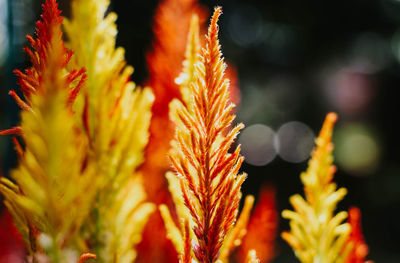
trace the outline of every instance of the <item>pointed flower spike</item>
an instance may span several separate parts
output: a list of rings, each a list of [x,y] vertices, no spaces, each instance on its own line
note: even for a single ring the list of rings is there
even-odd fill
[[[41,88],[41,84],[44,79],[43,75],[49,65],[50,54],[52,51],[50,50],[52,46],[59,45],[60,56],[58,59],[59,65],[63,68],[65,68],[69,62],[72,55],[72,51],[67,50],[64,46],[62,39],[61,25],[63,18],[60,14],[62,13],[58,8],[58,3],[54,0],[46,0],[44,4],[42,5],[43,11],[41,18],[36,24],[36,38],[28,35],[27,38],[31,48],[26,47],[24,50],[28,54],[32,67],[22,72],[19,69],[14,71],[17,76],[20,88],[27,102],[24,102],[16,96],[15,92],[10,93],[15,99],[22,109],[29,110],[30,98],[31,94],[38,92]],[[79,86],[82,85],[82,81],[85,77],[85,71],[82,67],[80,70],[74,70],[68,71],[65,77],[69,91],[72,92],[77,92],[75,89],[79,90]]]
[[[64,47],[62,39],[61,24],[62,19],[55,0],[46,0],[43,9],[42,20],[37,23],[37,38],[27,37],[32,47],[32,68],[26,71],[26,75],[21,73],[21,78],[29,79],[35,86],[34,92],[25,94],[29,105],[29,109],[21,112],[21,127],[25,150],[20,146],[17,140],[14,140],[19,157],[19,165],[11,174],[13,181],[1,177],[0,192],[5,198],[5,204],[10,212],[31,253],[39,251],[47,253],[51,262],[60,262],[60,258],[64,256],[65,248],[72,249],[80,242],[78,232],[92,204],[97,183],[93,167],[85,162],[88,154],[86,139],[76,126],[75,119],[70,107],[67,103],[73,79],[80,74],[73,70],[68,74],[65,68],[70,56]]]
[[[134,68],[126,65],[123,48],[115,46],[117,31],[116,22],[117,16],[114,12],[106,13],[110,0],[72,0],[71,19],[65,19],[64,27],[69,40],[66,45],[74,50],[76,54],[71,60],[71,64],[78,67],[85,66],[88,73],[86,85],[81,86],[83,95],[77,97],[76,110],[82,121],[82,126],[87,134],[95,158],[101,162],[100,167],[108,169],[104,173],[105,184],[113,181],[115,185],[124,185],[120,183],[129,178],[136,169],[144,160],[143,151],[148,141],[148,131],[151,114],[150,109],[155,98],[149,88],[139,89],[130,80]]]
[[[61,12],[58,8],[58,3],[54,0],[46,0],[42,6],[43,12],[40,19],[36,24],[36,37],[26,36],[31,48],[25,47],[24,49],[30,60],[32,66],[23,72],[19,70],[13,70],[17,77],[17,81],[21,91],[24,96],[25,100],[19,96],[14,90],[9,91],[9,95],[11,95],[22,110],[27,111],[31,111],[31,95],[42,91],[44,78],[45,73],[51,65],[50,57],[51,49],[57,47],[59,54],[57,63],[61,68],[65,69],[73,53],[65,49],[62,39],[61,25],[63,18],[60,16]],[[74,94],[68,99],[64,103],[71,106],[79,90],[86,78],[85,71],[82,67],[80,70],[76,70],[66,71],[65,78],[66,84],[66,88],[69,94]],[[13,129],[0,131],[0,135],[8,135]],[[21,133],[11,133],[17,135],[21,135]]]
[[[364,240],[361,227],[361,214],[360,210],[356,207],[351,207],[349,210],[349,216],[348,221],[351,226],[351,232],[347,242],[352,244],[352,248],[346,259],[345,263],[364,263],[367,256],[369,252],[369,249]]]
[[[346,242],[351,230],[350,224],[342,222],[347,218],[347,212],[340,212],[335,215],[334,212],[339,201],[344,197],[347,192],[345,188],[336,189],[336,185],[332,182],[335,170],[333,163],[332,150],[333,152],[332,135],[333,126],[338,116],[334,113],[329,113],[326,118],[320,133],[316,141],[316,146],[311,155],[307,171],[301,174],[301,179],[304,185],[305,199],[297,194],[291,197],[290,201],[295,211],[285,210],[281,213],[283,217],[290,220],[291,231],[282,233],[282,238],[288,242],[292,247],[297,257],[304,263],[312,263],[317,261],[326,263],[343,262],[351,246]]]
[[[197,14],[193,14],[191,19],[187,42],[185,55],[185,59],[183,62],[183,69],[179,77],[175,79],[176,84],[180,85],[180,90],[182,97],[182,99],[187,105],[190,104],[190,96],[191,98],[190,89],[190,85],[194,80],[195,74],[195,67],[198,61],[199,57],[200,44],[199,39],[199,19]]]
[[[132,262],[137,255],[135,245],[140,242],[143,227],[149,216],[155,209],[155,205],[145,202],[147,197],[137,169],[144,160],[144,149],[148,143],[152,104],[154,100],[154,96],[149,88],[139,89],[130,79],[134,69],[126,63],[124,56],[124,49],[116,46],[117,27],[116,23],[117,15],[113,12],[107,12],[110,0],[73,0],[71,8],[71,18],[64,21],[64,28],[68,37],[67,46],[74,50],[76,54],[70,63],[78,67],[83,66],[87,69],[88,77],[86,84],[82,88],[83,97],[78,95],[75,108],[82,128],[89,142],[92,155],[88,162],[93,163],[99,170],[98,177],[102,184],[97,193],[98,197],[97,202],[92,208],[91,215],[97,215],[92,219],[99,228],[88,227],[86,230],[92,238],[92,248],[96,253],[99,261],[104,262],[118,261],[123,262]]]
[[[193,14],[197,14],[201,25],[205,20],[205,8],[199,4],[197,0],[160,0],[154,14],[153,28],[154,36],[151,49],[145,54],[150,76],[147,83],[151,88],[155,96],[155,100],[152,109],[152,116],[150,128],[150,141],[146,148],[144,163],[139,170],[148,178],[144,183],[149,200],[158,204],[165,203],[170,204],[169,209],[173,209],[170,195],[165,187],[166,183],[165,174],[170,168],[169,162],[166,156],[170,149],[170,144],[174,134],[175,128],[169,117],[169,105],[172,99],[184,99],[180,85],[175,82],[181,71],[182,62],[185,58],[185,51],[190,20]],[[137,263],[144,263],[156,261],[160,261],[160,258],[171,260],[176,259],[169,241],[165,239],[164,225],[160,216],[156,214],[150,218],[149,223],[145,230],[142,242],[138,247],[141,253]],[[179,223],[176,228],[183,230]]]
[[[187,38],[185,57],[181,74],[175,79],[175,83],[179,85],[180,91],[182,96],[182,100],[185,105],[190,105],[193,94],[190,86],[195,78],[195,67],[199,60],[200,43],[199,38],[199,16],[193,13],[190,23],[189,32]],[[228,257],[234,247],[238,245],[242,236],[244,235],[248,217],[251,209],[250,201],[252,198],[248,197],[243,210],[239,218],[239,222],[229,234],[229,236],[224,242],[219,258],[221,260]],[[184,246],[182,237],[184,229],[180,228],[180,224],[176,225],[168,209],[165,205],[161,205],[159,209],[161,213],[167,233],[167,237],[171,240],[175,247],[176,251],[182,251]],[[166,176],[169,186],[169,190],[172,195],[177,212],[178,218],[185,218],[193,225],[190,218],[190,213],[184,205],[178,179],[171,173],[167,173]],[[180,102],[175,98],[170,105],[170,119],[175,122],[179,122],[179,117],[177,112]],[[175,140],[171,141],[172,148],[169,154],[174,155],[177,151],[176,149],[180,143]],[[159,7],[166,8],[166,4]],[[154,115],[152,120],[157,120]],[[156,53],[161,52],[156,50]],[[231,86],[229,91],[232,91]],[[228,74],[230,73],[228,67]]]
[[[206,13],[206,8],[198,3],[198,0],[162,0],[157,7],[154,18],[153,30],[155,35],[152,45],[152,49],[146,54],[146,60],[148,65],[150,77],[148,83],[156,97],[152,109],[152,116],[150,128],[150,133],[151,139],[146,149],[146,160],[141,168],[141,172],[149,179],[144,182],[150,199],[158,203],[163,203],[168,200],[159,200],[161,196],[166,196],[169,194],[161,195],[159,191],[164,191],[164,186],[166,183],[165,174],[170,168],[168,160],[166,156],[170,148],[170,143],[173,138],[175,129],[173,123],[168,119],[170,102],[174,99],[184,99],[188,96],[184,94],[179,84],[175,82],[182,69],[181,65],[185,58],[185,48],[189,45],[188,40],[188,34],[198,39],[198,32],[196,35],[196,26],[200,27],[204,24]],[[193,64],[185,63],[189,67],[193,67]],[[197,59],[197,54],[192,58]]]
[[[224,75],[225,64],[222,59],[219,45],[217,21],[222,12],[219,6],[214,11],[206,40],[206,45],[201,54],[201,59],[195,70],[195,79],[191,86],[193,93],[192,98],[193,104],[187,106],[177,103],[176,108],[179,118],[176,122],[177,128],[175,140],[179,142],[176,154],[170,155],[171,162],[179,178],[185,205],[189,210],[194,224],[193,229],[197,241],[193,248],[194,254],[198,261],[206,263],[212,263],[217,261],[223,241],[234,225],[238,211],[241,194],[240,189],[246,175],[237,173],[243,159],[239,154],[240,147],[232,153],[228,152],[243,124],[230,128],[234,116],[230,113],[233,105],[228,102],[229,95],[228,90],[229,82]]]

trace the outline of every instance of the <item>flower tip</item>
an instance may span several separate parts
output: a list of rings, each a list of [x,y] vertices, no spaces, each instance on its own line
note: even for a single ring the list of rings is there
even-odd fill
[[[320,138],[324,138],[321,140],[326,140],[331,141],[332,132],[334,125],[338,118],[337,114],[333,112],[331,112],[326,115],[322,128],[318,137]],[[333,147],[333,146],[334,145],[330,146]]]
[[[335,165],[331,165],[329,168],[328,172],[330,173],[328,174],[335,174],[337,170],[337,167]]]
[[[214,9],[214,14],[217,12],[220,14],[218,15],[222,14],[222,7],[220,6],[216,6]]]
[[[337,121],[338,117],[337,113],[333,112],[331,112],[327,114],[326,119],[328,122],[333,124],[334,123]]]
[[[211,19],[211,25],[212,27],[217,25],[217,24],[219,17],[222,13],[222,7],[218,6],[217,5],[214,9],[214,12]]]
[[[359,208],[355,207],[351,207],[348,212],[349,213],[349,217],[355,219],[353,220],[359,221],[361,217],[361,213]]]
[[[245,199],[245,203],[246,203],[252,206],[254,204],[255,198],[253,195],[247,195]]]

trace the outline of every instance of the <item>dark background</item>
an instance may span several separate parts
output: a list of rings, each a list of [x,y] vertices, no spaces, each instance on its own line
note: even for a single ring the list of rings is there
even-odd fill
[[[400,73],[400,0],[390,0],[300,1],[296,0],[232,1],[200,1],[211,9],[214,5],[222,5],[224,13],[220,21],[222,51],[226,60],[236,67],[242,96],[237,118],[248,127],[256,123],[265,125],[277,132],[280,126],[291,121],[301,122],[317,134],[327,111],[337,111],[339,116],[334,139],[336,145],[335,156],[338,169],[335,179],[338,185],[348,188],[349,192],[337,209],[343,210],[354,204],[362,210],[362,225],[366,241],[370,248],[369,260],[388,263],[400,261],[400,226],[399,219],[400,197],[399,130],[396,124],[399,120],[398,114]],[[18,123],[18,108],[6,92],[17,87],[15,78],[11,73],[14,68],[23,68],[27,66],[21,47],[25,44],[24,35],[33,33],[34,21],[39,17],[40,1],[30,0],[0,0],[0,129],[12,127]],[[113,0],[110,8],[118,14],[118,45],[126,48],[126,60],[136,68],[133,79],[138,84],[144,83],[148,76],[145,60],[145,52],[149,49],[153,34],[151,29],[152,17],[158,1]],[[249,175],[242,192],[256,194],[263,183],[274,184],[277,190],[277,207],[279,211],[290,207],[288,199],[291,194],[303,192],[298,175],[307,168],[304,158],[289,161],[279,153],[266,165],[257,166],[246,163],[243,168]],[[0,137],[0,165],[2,173],[7,176],[9,169],[15,166],[15,155],[8,137]],[[288,246],[278,237],[278,256],[274,262],[297,262]],[[261,157],[275,151],[271,141],[265,141],[265,147],[247,148],[249,152]],[[299,140],[305,144],[309,138],[283,138],[281,143],[286,143],[289,154],[295,152]],[[281,219],[279,232],[289,228],[286,220]],[[60,0],[61,7],[67,15],[69,2]]]

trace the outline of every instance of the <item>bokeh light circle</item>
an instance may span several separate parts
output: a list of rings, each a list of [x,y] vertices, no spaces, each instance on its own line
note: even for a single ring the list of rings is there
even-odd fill
[[[253,45],[258,43],[261,39],[263,31],[263,20],[259,10],[252,6],[248,5],[244,5],[239,8],[233,11],[230,17],[228,24],[228,30],[231,37],[234,42],[238,45],[245,47]]]
[[[262,166],[267,164],[273,160],[276,155],[276,151],[274,145],[274,140],[275,134],[273,130],[269,127],[265,125],[261,124],[255,124],[246,128],[241,134],[239,138],[239,142],[241,145],[241,149],[246,162],[252,165],[258,166]]]
[[[335,138],[335,155],[337,163],[345,170],[351,174],[361,176],[373,173],[378,165],[380,157],[381,148],[378,141],[369,128],[361,124],[347,124],[337,130]]]
[[[277,134],[275,140],[275,146],[280,157],[286,161],[294,163],[298,163],[306,160],[309,156],[311,152],[314,145],[314,134],[312,130],[305,124],[297,121],[293,121],[284,124],[278,129]]]

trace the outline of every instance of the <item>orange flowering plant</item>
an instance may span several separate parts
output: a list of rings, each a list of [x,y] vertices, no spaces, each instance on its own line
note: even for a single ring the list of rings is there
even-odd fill
[[[11,179],[1,177],[0,193],[25,246],[23,257],[28,262],[66,263],[91,261],[111,263],[152,262],[212,263],[237,262],[270,262],[276,254],[275,245],[278,218],[275,206],[273,187],[263,188],[253,213],[254,196],[247,195],[240,213],[241,189],[247,175],[239,170],[244,159],[235,140],[244,124],[235,125],[234,98],[229,76],[235,77],[224,62],[218,37],[218,20],[222,12],[222,7],[215,7],[205,39],[200,36],[207,11],[194,0],[163,0],[156,11],[154,49],[147,55],[151,76],[147,87],[138,87],[130,80],[134,69],[125,63],[124,48],[116,47],[116,13],[108,13],[109,0],[71,0],[71,18],[63,19],[56,0],[44,0],[42,17],[36,25],[36,36],[26,36],[30,47],[24,48],[32,65],[24,71],[15,70],[23,97],[13,90],[9,92],[22,109],[20,126],[0,131],[0,135],[12,135],[18,157],[18,165],[11,173]],[[346,195],[346,188],[337,189],[333,181],[332,149],[331,134],[337,115],[329,113],[323,126],[307,171],[301,175],[306,199],[297,194],[290,199],[295,211],[284,210],[282,216],[290,220],[290,230],[282,234],[301,262],[346,263],[364,262],[368,249],[361,234],[359,209],[353,208],[349,211],[349,222],[345,222],[348,212],[333,213],[337,203]]]

